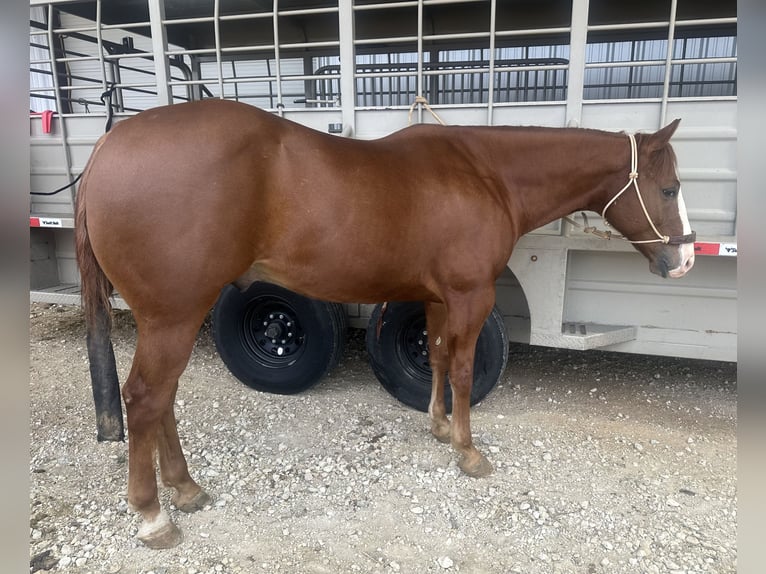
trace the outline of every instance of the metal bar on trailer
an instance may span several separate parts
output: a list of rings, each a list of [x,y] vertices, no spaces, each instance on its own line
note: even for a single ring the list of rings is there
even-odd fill
[[[419,40],[419,36],[400,36],[396,37],[377,38],[365,39],[358,39],[354,41],[354,45],[372,45],[382,43],[408,43],[415,42]]]
[[[328,47],[335,47],[339,46],[339,41],[318,41],[316,42],[295,43],[289,44],[285,44],[279,45],[283,49],[305,48]]]
[[[168,59],[166,55],[167,45],[166,29],[164,23],[165,9],[164,0],[149,0],[148,3],[149,10],[152,41],[152,50],[154,57],[156,85],[159,105],[168,105],[172,103],[172,99],[169,88],[170,73]]]
[[[627,59],[623,61],[609,62],[592,62],[584,64],[586,69],[600,69],[611,68],[634,67],[640,67],[661,66],[665,64],[665,60],[632,61],[628,60]]]
[[[281,64],[279,40],[278,6],[278,0],[273,0],[273,10],[272,14],[275,51],[276,80],[277,98],[276,108],[277,108],[279,117],[283,117],[284,113],[284,109],[281,80]]]
[[[205,49],[193,49],[169,50],[165,51],[165,56],[177,56],[190,55],[211,54],[215,54],[215,48],[207,48]]]
[[[387,9],[394,8],[411,7],[415,7],[419,5],[419,0],[413,0],[411,1],[407,1],[388,3],[369,4],[363,5],[356,5],[353,7],[355,11],[360,11],[378,9]]]
[[[222,15],[218,18],[222,21],[249,20],[247,19],[264,19],[273,17],[271,12],[262,12],[260,13],[232,14],[233,15]]]
[[[488,90],[487,113],[487,125],[491,126],[493,122],[494,104],[495,65],[496,33],[496,20],[497,0],[491,0],[490,9],[490,36],[489,49]]]
[[[56,104],[56,110],[59,116],[59,124],[61,132],[61,143],[63,147],[67,177],[70,182],[73,178],[73,172],[71,162],[71,156],[67,140],[66,122],[62,116],[63,109],[60,85],[56,68],[55,47],[54,35],[53,34],[54,10],[52,3],[48,7],[48,41],[49,45],[48,52],[51,59],[50,63]],[[71,190],[71,199],[74,200],[74,190]]]
[[[570,33],[571,29],[570,27],[557,27],[553,28],[542,28],[530,29],[516,30],[496,31],[496,37],[503,38],[517,36],[531,36],[546,35],[565,34]]]
[[[271,44],[271,45],[240,46],[221,48],[222,55],[223,54],[250,53],[254,51],[271,51],[275,50],[275,45]]]
[[[57,58],[54,60],[58,63],[80,62],[91,61],[99,61],[99,56],[82,56],[80,57],[67,57]]]
[[[356,74],[356,78],[364,78],[401,77],[408,77],[415,76],[417,72],[416,68],[411,70],[399,72],[388,72],[384,71],[378,72],[360,72]]]
[[[89,26],[85,27],[63,28],[58,28],[53,30],[54,33],[60,35],[65,34],[69,34],[85,32],[93,32],[98,29],[94,26]]]
[[[416,96],[423,96],[423,29],[424,11],[423,0],[418,0],[417,13],[418,22],[417,25],[417,65],[416,88]],[[421,123],[423,119],[423,110],[421,105],[417,106],[418,112],[418,123]]]
[[[236,60],[230,60],[229,63],[231,65],[231,69],[232,77],[234,80],[238,79],[236,67]],[[239,101],[240,97],[239,88],[239,82],[233,82],[234,90],[234,96],[236,101]]]
[[[550,65],[506,66],[497,66],[495,69],[496,72],[521,72],[540,71],[563,70],[567,70],[569,66],[560,64],[552,64]],[[462,74],[477,74],[489,72],[489,67],[480,67],[478,68],[445,68],[433,70],[425,70],[423,74],[428,76],[437,75]],[[373,75],[382,75],[385,73],[369,73]],[[410,75],[414,72],[404,72]]]
[[[486,38],[489,37],[489,32],[473,32],[469,33],[451,33],[439,34],[423,35],[423,40],[431,40],[476,39]]]
[[[215,46],[216,66],[220,98],[224,98],[223,73],[223,68],[221,54],[220,22],[219,20],[220,8],[220,0],[214,0],[214,15],[213,19],[214,23],[214,34]]]
[[[676,27],[694,26],[703,25],[735,24],[737,23],[737,17],[727,17],[725,18],[697,19],[685,20],[680,20],[676,21]]]
[[[344,127],[350,130],[349,135],[353,136],[356,132],[355,113],[356,96],[355,91],[355,75],[356,67],[355,62],[354,39],[355,32],[353,6],[353,0],[339,0],[338,6],[339,28],[339,53],[341,72],[339,76],[341,116]],[[336,75],[327,75],[331,78]]]
[[[665,63],[665,68],[662,92],[662,98],[659,124],[658,128],[664,127],[666,121],[668,100],[670,88],[674,45],[675,29],[675,23],[677,12],[677,0],[671,0],[670,16]]]
[[[568,74],[569,78],[566,90],[566,103],[565,124],[569,127],[580,127],[582,119],[582,108],[583,102],[588,28],[589,6],[589,0],[573,0],[572,11],[572,18],[570,32],[570,49]],[[566,234],[569,230],[565,221],[562,227],[562,233]]]
[[[131,23],[117,24],[102,24],[102,30],[111,30],[115,29],[122,30],[120,29],[143,28],[150,27],[150,21],[146,21],[142,22]]]
[[[165,19],[163,17],[162,24],[166,26],[169,25],[183,24],[206,23],[215,22],[215,16],[204,16],[202,17],[181,18]]]
[[[98,53],[102,74],[101,83],[103,92],[106,92],[107,88],[106,81],[106,64],[104,60],[103,49],[103,41],[101,25],[102,15],[102,0],[97,0],[96,13],[96,46]],[[107,117],[111,110],[105,110]]]
[[[653,22],[623,23],[621,24],[612,24],[592,25],[588,26],[588,31],[608,31],[625,30],[648,29],[666,28],[669,25],[669,21],[655,21]]]
[[[672,59],[671,62],[673,64],[706,64],[729,63],[735,63],[739,60],[735,57],[712,57],[710,58],[700,58],[678,59]]]
[[[668,100],[670,102],[686,102],[693,101],[697,102],[708,101],[737,101],[738,96],[734,95],[730,95],[726,96],[681,96],[669,97]],[[642,101],[649,101],[651,100],[646,100],[642,99]],[[660,101],[657,99],[653,101]]]
[[[278,16],[305,15],[310,15],[326,13],[335,13],[337,9],[333,6],[330,7],[316,8],[296,9],[290,10],[291,9],[278,11]]]

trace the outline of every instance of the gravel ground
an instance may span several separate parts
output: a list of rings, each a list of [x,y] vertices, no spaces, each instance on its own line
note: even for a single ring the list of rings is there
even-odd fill
[[[476,480],[460,474],[453,451],[429,436],[427,416],[399,404],[382,389],[367,366],[362,331],[352,331],[343,361],[330,376],[308,392],[291,397],[256,393],[234,380],[218,357],[206,325],[180,384],[176,406],[180,433],[192,474],[214,498],[212,505],[190,516],[170,509],[185,538],[176,549],[149,551],[134,539],[140,519],[126,508],[127,444],[97,444],[80,308],[33,304],[30,310],[31,396],[30,571],[180,574],[231,572],[343,573],[437,572],[492,573],[732,573],[736,571],[736,364],[591,352],[583,353],[513,345],[508,368],[499,386],[471,412],[475,440],[496,467],[493,476]],[[136,337],[130,313],[116,312],[114,342],[121,381],[129,368]],[[169,508],[169,491],[161,490],[162,501]]]

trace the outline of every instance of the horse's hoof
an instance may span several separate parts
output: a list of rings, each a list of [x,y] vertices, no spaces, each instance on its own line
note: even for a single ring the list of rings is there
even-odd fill
[[[211,497],[201,488],[196,495],[190,499],[185,499],[177,492],[173,496],[171,500],[175,507],[186,513],[191,513],[200,510],[211,503]]]
[[[463,472],[472,477],[477,478],[482,478],[488,476],[494,472],[494,469],[492,465],[485,456],[479,453],[477,457],[462,457],[459,463],[459,466]]]
[[[154,521],[150,522],[145,520],[142,524],[137,534],[137,538],[148,547],[154,549],[166,549],[174,547],[182,541],[182,533],[175,525],[163,510],[160,515]]]

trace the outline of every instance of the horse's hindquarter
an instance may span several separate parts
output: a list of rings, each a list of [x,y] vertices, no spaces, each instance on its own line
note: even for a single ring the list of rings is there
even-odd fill
[[[130,304],[132,299],[179,298],[179,291],[202,290],[212,298],[221,286],[245,274],[278,283],[298,292],[321,299],[353,301],[410,298],[433,298],[437,273],[459,273],[459,265],[477,266],[485,254],[478,253],[487,220],[497,211],[477,198],[475,177],[449,147],[421,146],[416,133],[370,142],[346,140],[307,129],[248,106],[212,101],[148,111],[116,126],[101,149],[88,177],[88,225],[95,252],[108,276]],[[167,293],[150,292],[163,286]]]

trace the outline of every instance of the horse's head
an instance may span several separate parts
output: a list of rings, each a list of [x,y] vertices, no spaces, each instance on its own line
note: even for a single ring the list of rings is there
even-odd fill
[[[686,274],[694,264],[694,244],[695,236],[690,227],[676,167],[676,158],[669,141],[681,120],[677,120],[653,134],[641,134],[630,138],[632,162],[624,187],[620,190],[612,190],[601,214],[630,241],[650,261],[650,271],[663,277],[679,278]]]

